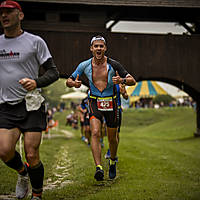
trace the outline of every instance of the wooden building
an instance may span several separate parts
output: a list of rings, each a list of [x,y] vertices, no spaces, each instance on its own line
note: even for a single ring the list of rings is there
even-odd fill
[[[89,49],[90,41],[91,37],[97,34],[105,36],[108,48],[107,55],[121,62],[129,72],[135,77],[137,81],[146,80],[157,80],[169,83],[183,89],[197,102],[197,132],[200,136],[200,80],[199,76],[200,72],[200,58],[199,54],[200,50],[200,0],[108,0],[18,0],[22,6],[25,16],[23,26],[25,30],[41,35],[47,42],[60,72],[61,77],[67,78],[81,61],[86,59],[91,56]],[[113,26],[118,22],[123,20],[136,21],[167,22],[175,22],[180,24],[188,31],[188,35],[158,34],[145,34],[113,33],[111,31]],[[108,27],[105,25],[112,20],[114,22]],[[192,24],[192,27],[188,26],[188,22]]]

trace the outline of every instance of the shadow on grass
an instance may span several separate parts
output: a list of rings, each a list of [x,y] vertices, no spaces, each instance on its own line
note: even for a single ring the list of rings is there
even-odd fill
[[[101,187],[105,186],[105,185],[104,181],[102,181],[100,182],[93,185],[93,186],[97,187]]]
[[[105,186],[103,187],[112,187],[110,186],[118,182],[119,177],[114,178],[116,179],[111,179],[107,178],[103,180],[105,181],[96,182],[93,186],[101,187]]]

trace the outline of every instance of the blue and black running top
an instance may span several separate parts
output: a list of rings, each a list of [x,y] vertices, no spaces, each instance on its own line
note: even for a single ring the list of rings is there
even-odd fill
[[[76,78],[78,73],[79,75],[79,77],[84,73],[88,79],[89,80],[90,94],[94,96],[100,97],[104,97],[113,96],[114,90],[114,85],[112,79],[113,75],[114,77],[117,70],[120,76],[120,77],[125,78],[128,74],[128,73],[120,63],[110,58],[107,58],[107,63],[108,79],[107,86],[101,93],[95,86],[93,83],[92,70],[92,58],[89,59],[80,63],[76,69],[72,74],[70,78],[72,78],[74,81]]]
[[[121,111],[121,101],[120,92],[120,88],[119,84],[114,85],[116,86],[117,100],[118,109]]]
[[[81,102],[81,108],[83,109],[87,109],[87,113],[88,111],[88,97],[84,98]]]

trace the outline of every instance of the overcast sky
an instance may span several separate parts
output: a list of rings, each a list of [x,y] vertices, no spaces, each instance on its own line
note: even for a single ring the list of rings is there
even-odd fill
[[[158,22],[140,22],[124,21],[120,21],[112,28],[112,32],[117,32],[136,33],[161,33],[166,34],[170,33],[175,34],[182,34],[187,31],[186,30],[186,29],[179,25],[175,23],[171,23],[165,22],[164,23]],[[107,25],[107,28],[112,22],[111,20]]]

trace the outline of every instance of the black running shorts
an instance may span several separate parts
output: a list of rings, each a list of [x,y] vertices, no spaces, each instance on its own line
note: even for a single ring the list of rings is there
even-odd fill
[[[35,111],[27,111],[25,101],[21,101],[23,102],[13,105],[11,105],[6,103],[0,104],[0,128],[10,129],[15,128],[19,128],[22,133],[27,132],[40,132],[46,129],[47,123],[47,118],[45,106],[44,102],[39,109]]]
[[[105,117],[107,127],[112,128],[117,128],[118,126],[118,122],[117,115],[118,117],[117,110],[117,98],[113,99],[113,111],[102,111],[98,110],[97,104],[97,100],[95,99],[93,99],[89,98],[89,108],[90,120],[92,116],[93,116],[101,121],[102,124],[103,120],[103,117]]]
[[[84,123],[83,121],[84,125],[85,126],[89,126],[90,125],[89,120],[89,113],[88,112],[84,114]]]

